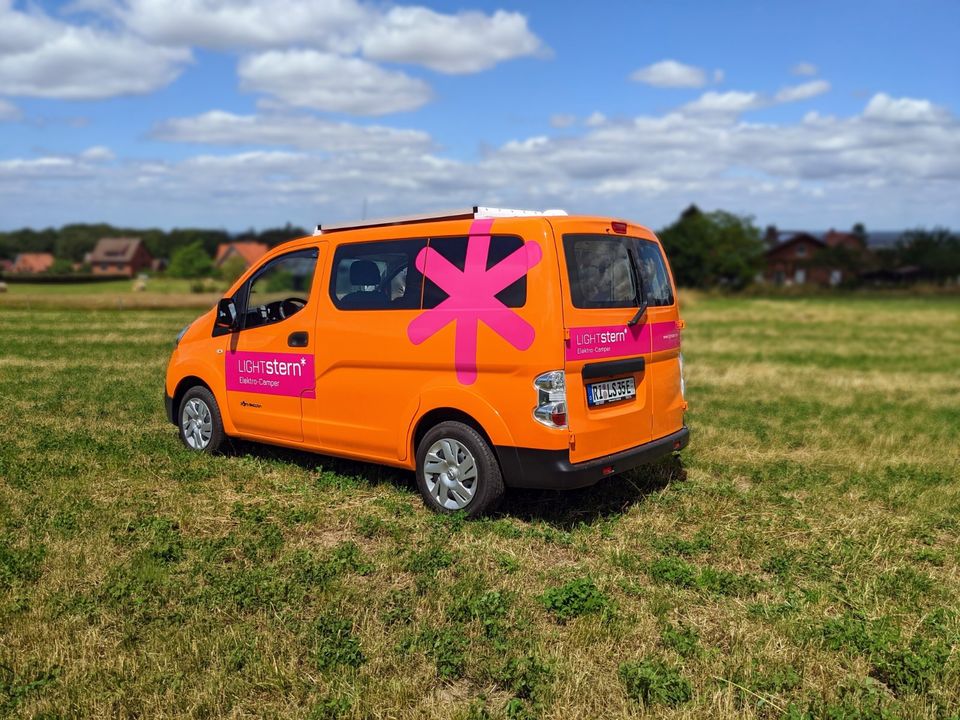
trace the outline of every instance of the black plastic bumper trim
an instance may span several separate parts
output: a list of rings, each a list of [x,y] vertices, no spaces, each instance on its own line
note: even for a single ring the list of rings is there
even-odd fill
[[[175,425],[177,424],[174,415],[173,402],[173,398],[164,392],[164,397],[165,409],[167,418],[171,423]]]
[[[659,439],[616,453],[575,464],[569,461],[569,452],[565,450],[544,450],[506,446],[496,446],[505,484],[511,487],[545,489],[572,489],[590,486],[602,479],[660,459],[674,451],[683,449],[689,443],[689,429],[685,426],[678,431]],[[612,467],[612,472],[603,473],[604,468]]]
[[[616,360],[585,364],[582,369],[581,373],[584,380],[595,378],[640,372],[645,371],[645,358],[641,357]]]

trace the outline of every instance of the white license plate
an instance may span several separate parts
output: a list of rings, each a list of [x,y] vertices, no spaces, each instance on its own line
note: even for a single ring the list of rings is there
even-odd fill
[[[587,391],[588,405],[593,406],[600,405],[632,398],[636,396],[635,382],[633,376],[619,379],[595,383],[587,385]]]

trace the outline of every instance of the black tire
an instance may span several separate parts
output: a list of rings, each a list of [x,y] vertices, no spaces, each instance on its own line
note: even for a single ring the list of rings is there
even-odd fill
[[[213,395],[205,386],[194,386],[185,393],[181,399],[177,412],[177,424],[180,438],[186,447],[192,451],[213,454],[219,450],[225,439],[225,434],[220,411],[217,403]],[[209,438],[205,444],[198,442],[198,438],[205,439],[207,435],[206,428],[207,423],[203,422],[200,434],[195,431],[189,421],[198,417],[201,421],[207,417],[202,411],[197,416],[196,411],[200,407],[205,407],[209,417]],[[195,412],[192,416],[188,406]]]
[[[445,421],[430,429],[422,438],[417,448],[416,459],[417,466],[416,473],[418,488],[425,504],[432,510],[439,513],[451,513],[462,511],[469,517],[477,517],[496,508],[503,496],[504,486],[500,467],[492,448],[478,431],[463,423],[455,421]],[[438,443],[442,444],[448,446],[458,458],[446,458],[447,450],[441,450],[429,462],[435,467],[437,462],[456,462],[455,471],[468,466],[467,456],[463,451],[467,451],[476,468],[476,476],[450,488],[447,483],[458,483],[446,473],[428,472],[428,453]],[[462,503],[464,496],[458,494],[468,489],[473,489],[469,499],[459,507],[450,507]],[[470,473],[468,468],[464,473],[464,478]]]

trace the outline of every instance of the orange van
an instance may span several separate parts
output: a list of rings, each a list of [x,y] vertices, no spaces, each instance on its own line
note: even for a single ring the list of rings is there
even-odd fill
[[[219,304],[180,332],[166,373],[166,413],[189,449],[214,453],[227,437],[243,438],[414,470],[424,502],[435,511],[480,514],[498,503],[506,486],[532,488],[580,488],[686,447],[688,439],[677,298],[673,279],[657,237],[644,226],[608,218],[476,207],[463,211],[317,228],[316,234],[277,246],[237,280]]]

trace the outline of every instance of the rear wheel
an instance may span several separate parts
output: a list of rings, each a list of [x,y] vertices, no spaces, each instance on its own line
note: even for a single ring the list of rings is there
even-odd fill
[[[435,511],[443,513],[464,512],[472,518],[496,508],[504,492],[501,470],[492,449],[485,439],[472,427],[456,421],[445,421],[425,433],[417,448],[417,484],[426,505]]]
[[[197,452],[214,453],[220,448],[225,436],[219,408],[213,395],[206,387],[196,386],[187,391],[181,399],[178,416],[179,420],[178,425],[181,439],[188,448]]]

